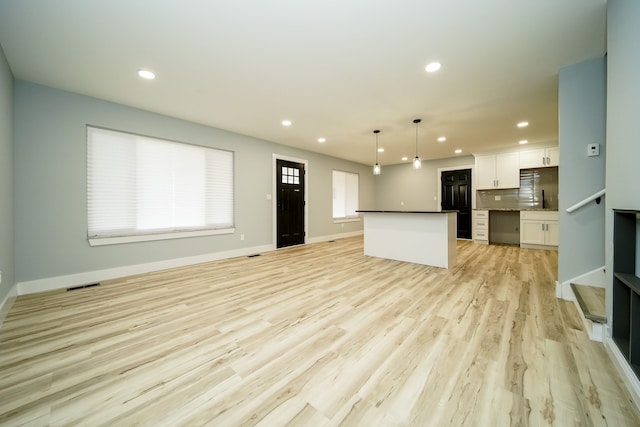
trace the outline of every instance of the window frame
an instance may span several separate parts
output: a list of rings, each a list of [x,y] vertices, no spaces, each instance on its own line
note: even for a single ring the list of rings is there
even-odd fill
[[[126,243],[162,240],[215,235],[230,234],[235,232],[235,152],[209,146],[194,144],[124,131],[91,125],[86,125],[87,171],[86,181],[87,187],[87,210],[86,214],[87,224],[87,240],[91,246],[97,246]],[[122,134],[127,138],[139,138],[156,142],[176,144],[200,148],[204,150],[203,153],[207,153],[207,149],[213,152],[223,152],[231,157],[230,169],[231,203],[231,225],[219,227],[205,226],[201,228],[193,227],[176,226],[172,229],[149,230],[147,231],[139,229],[135,231],[126,230],[122,233],[110,232],[103,234],[89,235],[90,195],[90,147],[91,130],[93,130],[118,134]]]
[[[360,199],[360,174],[353,172],[337,169],[332,169],[332,215],[333,223],[337,223],[358,222],[361,220],[358,212]],[[338,217],[334,216],[335,207],[334,206],[336,198],[335,197],[335,173],[345,174],[345,179],[347,175],[354,175],[357,179],[357,187],[356,185],[357,194],[356,207],[354,215],[347,215],[345,206],[345,216],[340,216]],[[347,192],[347,187],[345,184],[345,193]],[[349,196],[345,194],[345,199]]]

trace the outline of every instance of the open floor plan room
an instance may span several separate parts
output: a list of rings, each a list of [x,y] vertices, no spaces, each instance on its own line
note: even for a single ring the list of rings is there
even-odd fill
[[[469,241],[458,241],[458,265],[447,269],[364,256],[362,236],[262,253],[258,256],[236,258],[102,282],[99,286],[18,296],[0,331],[0,425],[85,425],[348,426],[536,426],[541,425],[640,426],[640,417],[602,344],[589,340],[572,302],[555,298],[557,252],[506,245],[475,245]]]

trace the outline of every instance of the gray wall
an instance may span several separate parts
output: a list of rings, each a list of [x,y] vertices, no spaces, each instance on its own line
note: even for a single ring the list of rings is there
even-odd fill
[[[375,199],[378,203],[373,209],[406,210],[438,210],[437,198],[440,190],[439,183],[438,168],[446,168],[471,165],[475,164],[474,157],[469,155],[435,160],[423,161],[421,169],[415,171],[410,163],[387,166],[383,166],[381,175],[375,177]]]
[[[374,205],[373,178],[368,165],[362,165],[276,144],[269,142],[88,97],[16,80],[15,87],[15,159],[14,168],[15,190],[15,280],[19,282],[206,254],[272,244],[273,228],[273,203],[265,196],[272,193],[272,154],[278,154],[308,160],[308,239],[362,230],[362,223],[334,224],[332,218],[332,197],[331,170],[335,168],[360,174],[360,196],[362,206]],[[87,124],[235,151],[235,193],[236,233],[232,234],[92,247],[87,243],[86,172],[86,128]],[[240,233],[245,235],[244,242],[239,239]]]
[[[14,243],[13,220],[14,203],[13,188],[13,103],[13,76],[0,45],[0,271],[2,271],[2,282],[0,286],[0,305],[14,283]]]
[[[640,2],[628,0],[610,0],[607,4],[607,41],[608,55],[607,90],[607,163],[606,182],[607,188],[606,209],[606,255],[610,289],[612,281],[612,209],[623,209],[640,210],[640,188],[638,176],[640,159],[640,129],[639,125],[640,109],[640,27]],[[636,275],[640,270],[640,265],[636,265]],[[609,305],[612,298],[608,298]]]
[[[606,58],[597,58],[561,69],[559,75],[559,141],[561,164],[559,168],[559,218],[560,224],[558,281],[562,283],[575,277],[603,266],[605,261],[604,245],[605,233],[605,204],[592,203],[571,214],[566,212],[566,208],[605,188],[605,172],[607,152],[605,141],[606,125]],[[600,144],[600,156],[587,158],[587,146],[590,142]]]

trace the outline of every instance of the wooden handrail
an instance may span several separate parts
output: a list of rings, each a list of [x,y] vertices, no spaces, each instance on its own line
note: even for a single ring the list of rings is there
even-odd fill
[[[584,206],[592,201],[596,201],[597,204],[601,203],[600,202],[601,197],[605,195],[606,189],[603,189],[599,191],[579,202],[566,209],[566,213],[571,213],[580,208]]]

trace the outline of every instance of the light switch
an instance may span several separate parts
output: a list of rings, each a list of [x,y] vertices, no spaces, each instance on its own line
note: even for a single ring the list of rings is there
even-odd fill
[[[587,153],[588,156],[591,157],[595,156],[599,156],[599,144],[588,144]]]

